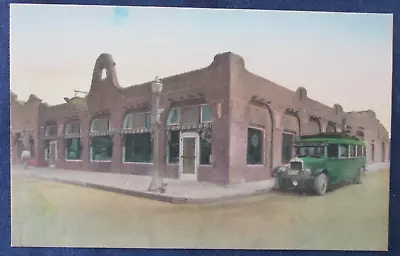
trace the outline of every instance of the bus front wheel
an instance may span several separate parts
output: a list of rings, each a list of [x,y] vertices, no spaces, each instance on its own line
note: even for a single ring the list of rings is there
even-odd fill
[[[317,195],[324,195],[326,192],[328,188],[328,177],[325,173],[321,173],[315,178],[314,183],[314,189]]]

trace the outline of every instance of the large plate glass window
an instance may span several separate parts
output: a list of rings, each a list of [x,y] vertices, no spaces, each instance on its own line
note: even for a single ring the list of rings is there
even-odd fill
[[[171,131],[169,132],[168,145],[168,163],[178,163],[179,161],[179,155],[180,137],[180,131]]]
[[[112,153],[113,145],[111,136],[96,136],[91,138],[90,157],[91,161],[111,161],[112,157]]]
[[[152,163],[152,148],[151,133],[138,133],[136,134],[131,134],[125,135],[125,143],[124,162]]]
[[[200,139],[200,164],[203,165],[210,165],[212,162],[212,158],[211,160],[212,154],[212,144],[210,140]]]
[[[81,158],[81,139],[79,138],[72,138],[66,140],[66,159],[69,160],[80,160]]]

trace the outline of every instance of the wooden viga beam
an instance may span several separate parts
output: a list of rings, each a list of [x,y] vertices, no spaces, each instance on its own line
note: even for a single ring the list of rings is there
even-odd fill
[[[264,98],[260,97],[256,95],[253,95],[251,98],[252,101],[258,102],[264,104],[269,104],[272,102],[270,101],[269,101]]]

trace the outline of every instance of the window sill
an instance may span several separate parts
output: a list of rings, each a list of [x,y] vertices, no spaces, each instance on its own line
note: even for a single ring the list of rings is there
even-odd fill
[[[90,160],[90,162],[97,162],[102,163],[100,162],[106,163],[110,163],[113,161],[109,160]]]
[[[245,166],[250,167],[264,167],[264,164],[249,164],[251,165],[248,164]]]
[[[81,159],[74,159],[76,160],[69,159],[65,159],[66,162],[80,162],[83,160]]]
[[[123,161],[123,164],[133,164],[148,165],[152,165],[153,163],[139,162],[127,162]]]

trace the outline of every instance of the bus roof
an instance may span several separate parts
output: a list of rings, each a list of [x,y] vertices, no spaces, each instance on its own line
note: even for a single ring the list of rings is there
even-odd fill
[[[326,133],[321,133],[313,135],[311,135],[301,136],[297,143],[324,143],[343,144],[364,144],[363,140],[354,136],[351,136],[345,133],[339,132],[331,133],[333,132],[324,132]]]

